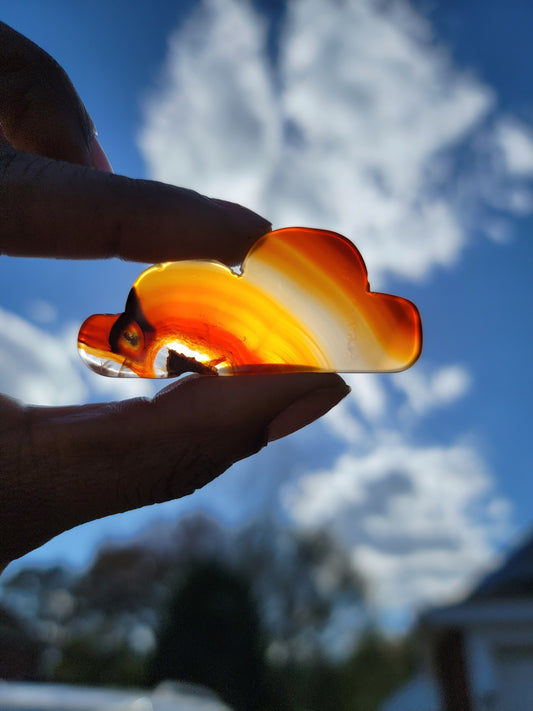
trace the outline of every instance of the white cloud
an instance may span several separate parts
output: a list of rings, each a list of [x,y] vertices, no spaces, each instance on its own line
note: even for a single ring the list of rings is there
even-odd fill
[[[287,511],[299,525],[311,527],[325,526],[335,531],[349,546],[356,564],[372,583],[379,607],[386,610],[417,606],[441,600],[464,591],[465,585],[491,560],[493,540],[505,527],[509,511],[491,489],[490,474],[473,447],[465,444],[424,446],[413,444],[407,437],[384,430],[376,434],[372,443],[342,454],[332,468],[311,472],[285,487],[284,500]]]
[[[347,374],[344,377],[352,391],[352,399],[357,402],[357,406],[366,419],[372,421],[377,421],[383,417],[387,409],[386,394],[380,376],[375,374]]]
[[[490,563],[495,544],[509,535],[510,506],[493,487],[493,477],[475,441],[419,442],[416,437],[417,427],[432,409],[449,407],[468,395],[471,381],[470,373],[461,365],[450,365],[433,370],[415,369],[393,376],[349,376],[352,393],[341,405],[326,416],[322,423],[339,441],[332,462],[324,466],[315,464],[303,454],[298,471],[286,479],[280,491],[285,512],[298,526],[333,530],[348,547],[355,563],[369,582],[378,608],[386,618],[406,620],[406,613],[425,605],[450,600],[461,594]],[[398,403],[398,391],[405,396]]]
[[[349,377],[353,393],[323,419],[295,436],[274,444],[250,461],[243,462],[221,482],[214,497],[208,489],[203,494],[204,505],[208,499],[221,515],[241,516],[266,509],[279,495],[285,516],[298,527],[323,528],[335,533],[346,546],[369,583],[378,609],[385,618],[406,620],[406,612],[428,603],[440,603],[460,594],[491,562],[495,545],[509,537],[512,510],[493,485],[493,477],[476,440],[460,437],[438,442],[418,439],[418,429],[428,412],[438,407],[446,408],[469,395],[470,376],[464,367],[456,365],[428,370],[408,384],[398,387],[397,377],[357,375]],[[374,409],[374,397],[380,403]]]
[[[422,415],[434,408],[448,406],[464,396],[470,387],[471,377],[469,373],[464,367],[458,365],[444,366],[431,374],[426,374],[421,367],[397,374],[393,380],[394,386],[406,395],[408,407],[411,412],[417,415]]]
[[[533,213],[533,190],[524,186],[517,186],[508,192],[507,202],[505,203],[505,207],[508,211],[513,213],[518,216],[527,216]]]
[[[343,377],[351,388],[351,394],[338,406],[328,413],[324,421],[332,434],[350,444],[361,444],[373,436],[374,430],[387,426],[406,431],[415,426],[421,417],[436,409],[449,407],[469,393],[472,378],[468,370],[463,366],[456,365],[444,366],[435,370],[419,367],[395,374],[393,377],[376,374],[344,374]],[[394,391],[398,391],[405,397],[399,404],[394,401]]]
[[[352,411],[352,404],[357,396],[354,394],[344,400],[327,414],[324,421],[327,425],[329,432],[347,443],[361,442],[367,434],[367,427],[358,419],[354,415]]]
[[[497,128],[495,136],[500,146],[507,169],[510,173],[520,176],[533,177],[533,135],[532,130],[514,120],[509,119],[501,122]]]
[[[41,324],[49,324],[55,321],[58,315],[56,306],[43,299],[34,299],[29,306],[29,316],[34,321]]]
[[[260,203],[264,184],[278,158],[280,144],[278,114],[273,89],[264,59],[265,31],[255,14],[246,3],[224,2],[209,0],[202,4],[192,18],[170,37],[167,60],[161,89],[148,104],[146,125],[141,134],[140,143],[150,171],[157,179],[193,187],[213,196],[225,197],[238,195],[241,202],[252,207]]]
[[[246,1],[204,0],[187,23],[172,34],[163,79],[146,104],[145,123],[138,140],[154,177],[246,204],[269,217],[276,227],[299,224],[336,230],[355,240],[366,261],[372,288],[381,288],[389,275],[414,280],[426,279],[437,268],[453,265],[475,232],[482,227],[490,239],[503,244],[509,240],[508,216],[529,214],[533,203],[527,182],[533,167],[533,143],[526,127],[496,115],[493,91],[470,74],[458,70],[442,47],[434,41],[429,24],[405,1],[384,4],[368,0],[289,0],[275,63],[268,60],[266,26]],[[488,562],[495,539],[505,531],[510,514],[508,506],[491,488],[491,474],[474,442],[416,443],[416,427],[434,409],[450,407],[468,394],[472,378],[466,367],[454,363],[433,371],[428,364],[389,379],[374,375],[347,376],[353,394],[319,423],[283,444],[283,462],[276,468],[276,448],[269,448],[252,466],[278,471],[284,479],[282,494],[287,513],[300,526],[326,525],[336,529],[351,548],[357,565],[373,580],[381,607],[408,606],[455,593]],[[333,465],[322,465],[321,427],[333,434],[328,443]],[[243,481],[235,474],[238,490]]]
[[[0,331],[3,335],[0,345],[0,391],[36,405],[62,405],[84,400],[88,394],[88,389],[78,371],[74,358],[73,347],[63,335],[53,336],[38,328],[15,314],[0,309]]]
[[[523,129],[496,121],[489,130],[484,122],[494,105],[493,91],[468,74],[458,71],[442,48],[434,43],[428,23],[405,2],[395,2],[387,10],[371,0],[294,0],[288,3],[277,63],[268,62],[266,26],[247,2],[204,0],[187,23],[171,35],[165,70],[158,88],[147,101],[139,143],[154,178],[193,187],[205,193],[236,200],[270,217],[276,227],[299,223],[336,230],[352,238],[362,250],[374,288],[390,273],[415,280],[427,277],[436,267],[454,264],[468,240],[468,222],[474,205],[496,200],[512,214],[525,214],[531,206],[525,186],[501,189],[507,169],[524,175],[529,169],[529,142]],[[470,167],[461,164],[461,181],[456,179],[456,149],[466,144],[477,157]],[[497,133],[500,139],[477,141],[478,134]],[[507,166],[493,157],[504,150]]]
[[[486,235],[495,243],[504,245],[510,243],[512,239],[512,231],[510,225],[505,221],[497,218],[495,219],[486,220],[484,228]]]

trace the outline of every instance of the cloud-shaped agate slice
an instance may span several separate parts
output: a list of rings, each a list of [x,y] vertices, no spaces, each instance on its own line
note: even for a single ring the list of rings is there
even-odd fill
[[[84,322],[79,332],[78,347],[82,360],[93,370],[103,375],[121,377],[170,378],[188,372],[228,375],[232,374],[306,371],[335,372],[396,372],[410,367],[420,355],[422,339],[420,316],[414,304],[400,297],[370,291],[364,262],[356,247],[347,239],[333,232],[298,227],[282,229],[266,234],[255,243],[244,260],[240,274],[217,261],[197,260],[165,263],[151,267],[141,274],[130,291],[124,313],[93,315]]]

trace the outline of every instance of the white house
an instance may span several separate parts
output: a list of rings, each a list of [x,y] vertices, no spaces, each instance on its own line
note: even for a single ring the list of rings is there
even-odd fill
[[[419,629],[422,645],[426,651],[427,671],[419,677],[415,689],[419,694],[409,696],[409,684],[396,692],[382,706],[381,711],[533,711],[533,536],[510,555],[501,567],[484,578],[468,597],[459,604],[429,610],[420,618]]]
[[[441,711],[441,707],[438,690],[435,683],[428,674],[419,674],[408,681],[387,698],[387,699],[380,707],[380,711]]]

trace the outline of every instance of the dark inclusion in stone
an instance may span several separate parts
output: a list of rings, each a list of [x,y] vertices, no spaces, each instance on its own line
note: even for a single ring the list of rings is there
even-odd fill
[[[169,348],[166,364],[167,373],[170,378],[179,376],[184,373],[190,372],[200,374],[210,374],[218,375],[216,368],[202,363],[194,358],[187,357]]]

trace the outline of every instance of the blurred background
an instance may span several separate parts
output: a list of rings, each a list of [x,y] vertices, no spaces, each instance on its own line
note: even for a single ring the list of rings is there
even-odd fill
[[[366,260],[371,288],[401,295],[417,303],[424,323],[424,353],[412,371],[391,375],[349,375],[352,394],[323,420],[261,452],[189,498],[104,519],[63,534],[9,567],[0,582],[0,678],[148,687],[171,677],[212,687],[234,709],[483,709],[495,704],[517,711],[533,673],[533,610],[533,555],[528,546],[533,498],[529,444],[533,389],[530,366],[533,245],[533,92],[531,71],[533,7],[527,0],[504,4],[496,0],[216,0],[80,2],[0,1],[0,17],[48,51],[69,74],[93,118],[115,172],[174,183],[249,206],[280,227],[302,225],[339,231],[356,243]],[[86,263],[0,258],[0,389],[34,404],[66,404],[153,394],[154,383],[108,380],[83,369],[75,348],[78,327],[90,313],[121,312],[130,286],[144,266],[116,261]]]

